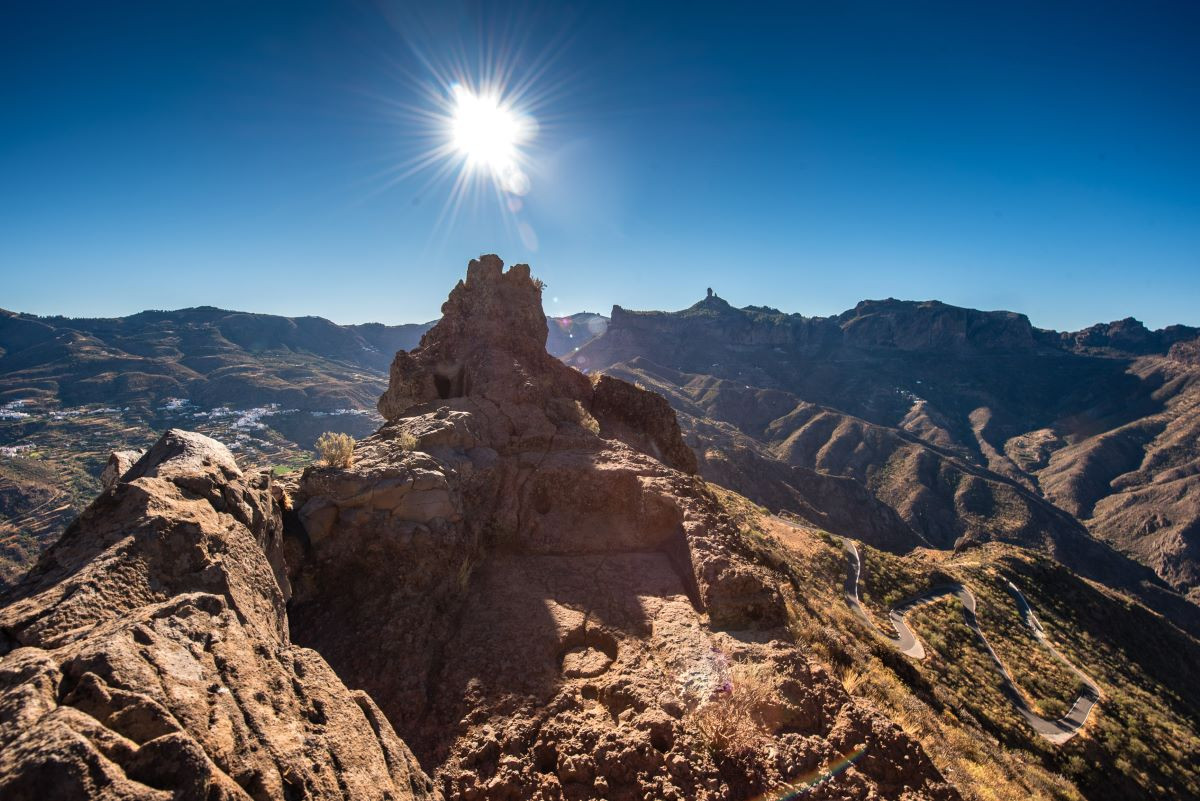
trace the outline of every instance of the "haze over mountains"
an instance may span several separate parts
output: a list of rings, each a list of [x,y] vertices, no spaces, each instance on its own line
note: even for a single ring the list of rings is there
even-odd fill
[[[13,578],[93,497],[99,486],[98,477],[111,450],[147,448],[166,427],[181,426],[219,437],[249,465],[280,467],[307,463],[315,439],[326,429],[364,437],[380,424],[374,403],[386,385],[386,370],[396,350],[414,348],[432,323],[391,326],[373,324],[342,326],[317,317],[290,318],[201,307],[174,311],[149,311],[123,318],[77,319],[26,315],[0,310],[0,586]],[[548,348],[559,355],[602,330],[605,317],[583,313],[551,321]]]
[[[77,319],[26,315],[0,310],[0,401],[53,399],[66,406],[93,403],[152,406],[168,397],[186,398],[198,405],[279,403],[304,409],[327,410],[339,407],[371,408],[381,388],[377,378],[385,373],[395,350],[414,348],[433,322],[390,326],[380,324],[338,325],[320,317],[293,318],[201,307],[169,311],[147,311],[124,318]],[[556,320],[547,347],[559,356],[578,344],[574,338],[593,337],[599,330],[586,324],[602,317],[584,313]]]

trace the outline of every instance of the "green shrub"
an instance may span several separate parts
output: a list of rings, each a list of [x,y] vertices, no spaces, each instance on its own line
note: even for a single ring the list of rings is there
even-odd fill
[[[328,466],[342,468],[349,468],[353,463],[353,452],[356,442],[354,438],[348,434],[335,432],[325,432],[316,440],[316,449],[321,460]]]

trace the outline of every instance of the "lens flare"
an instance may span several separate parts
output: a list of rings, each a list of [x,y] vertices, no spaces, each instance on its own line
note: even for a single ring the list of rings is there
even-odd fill
[[[518,17],[512,25],[481,32],[477,53],[457,35],[450,36],[416,12],[393,21],[411,49],[412,63],[396,71],[401,84],[395,95],[370,95],[377,108],[395,121],[391,146],[381,150],[382,168],[368,179],[374,195],[408,183],[415,207],[431,196],[442,196],[441,210],[429,228],[430,240],[444,238],[456,227],[460,213],[466,212],[475,221],[489,222],[488,217],[497,215],[525,251],[537,251],[540,242],[531,220],[538,182],[552,180],[545,158],[562,134],[562,100],[569,96],[570,74],[553,68],[566,51],[565,39],[555,39],[543,49],[529,50]]]
[[[468,169],[487,171],[508,192],[519,195],[525,194],[529,189],[528,181],[519,165],[520,154],[519,147],[531,134],[531,121],[505,105],[496,94],[477,94],[459,83],[452,87],[453,103],[450,122],[450,137],[455,151],[463,158]]]
[[[866,753],[868,747],[864,746],[858,749],[854,750],[824,767],[797,778],[774,790],[756,797],[751,801],[793,801],[801,798],[809,791],[832,780],[838,775],[846,770]]]

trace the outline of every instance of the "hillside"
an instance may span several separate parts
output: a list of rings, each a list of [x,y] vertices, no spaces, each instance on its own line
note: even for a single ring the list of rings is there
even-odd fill
[[[851,479],[859,489],[826,485],[846,500],[865,489],[878,504],[876,533],[898,551],[921,544],[947,549],[996,540],[1033,547],[1104,582],[1143,585],[1160,609],[1174,607],[1149,578],[1108,550],[1107,545],[1154,570],[1163,585],[1197,599],[1200,459],[1196,343],[1200,330],[1180,325],[1153,332],[1131,319],[1069,333],[1035,329],[1023,315],[956,308],[939,302],[867,301],[833,318],[807,318],[757,306],[738,310],[712,294],[683,312],[632,312],[614,307],[610,329],[570,358],[575,366],[622,376],[664,393],[679,412],[690,444],[700,452],[702,474],[773,507],[804,513],[814,474]]]
[[[860,621],[845,597],[853,572],[841,543],[827,532],[796,519],[782,520],[731,493],[722,498],[758,557],[776,566],[796,592],[789,619],[793,636],[829,667],[851,694],[871,701],[922,743],[941,772],[969,797],[983,799],[1126,799],[1191,797],[1200,792],[1196,745],[1200,740],[1200,698],[1188,677],[1200,668],[1200,643],[1129,598],[1089,582],[1034,552],[995,542],[957,554],[921,548],[901,557],[858,543],[862,561],[858,590],[872,623]],[[951,596],[917,608],[908,619],[925,655],[919,659],[899,653],[877,630],[889,627],[887,611],[920,593],[950,584],[965,586],[975,597],[978,626],[1005,670],[1010,673],[1022,701],[1049,718],[1062,715],[1085,688],[1071,665],[1095,681],[1101,694],[1078,734],[1057,744],[1036,736],[1000,683],[997,664],[965,622],[962,604]],[[1042,643],[1032,632],[1013,594],[1026,596],[1046,640]]]

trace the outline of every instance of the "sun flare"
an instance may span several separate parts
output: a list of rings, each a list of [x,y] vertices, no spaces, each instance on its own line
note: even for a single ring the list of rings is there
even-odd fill
[[[520,146],[529,139],[532,133],[532,121],[504,103],[497,94],[475,92],[458,83],[452,89],[452,108],[450,118],[450,138],[453,149],[463,160],[468,169],[488,173],[504,191],[519,195],[528,191],[528,180],[520,166],[521,156]]]

